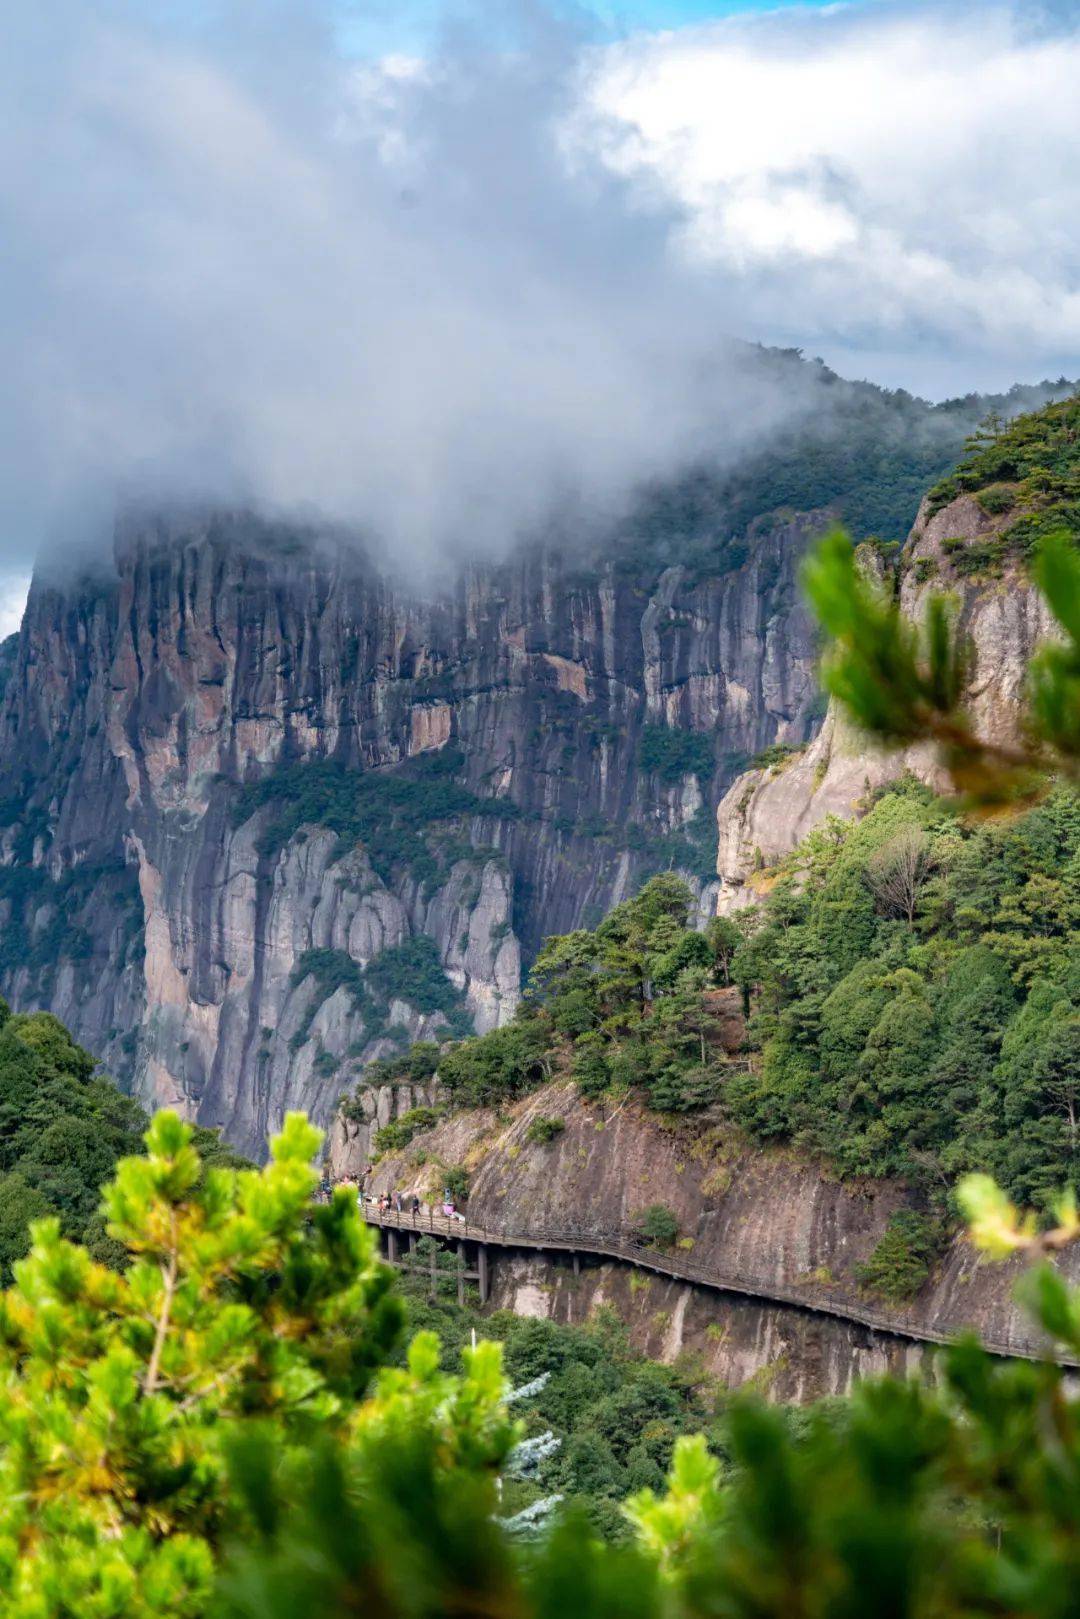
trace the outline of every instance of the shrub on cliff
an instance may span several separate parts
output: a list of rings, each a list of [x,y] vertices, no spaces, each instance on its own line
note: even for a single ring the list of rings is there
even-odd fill
[[[712,739],[704,733],[647,724],[643,729],[639,746],[639,763],[643,772],[653,775],[666,784],[676,784],[689,774],[704,779],[710,777],[716,764]]]
[[[661,1203],[655,1203],[640,1211],[635,1217],[634,1228],[637,1236],[650,1246],[658,1248],[670,1248],[678,1237],[679,1229],[678,1217],[669,1207]]]
[[[419,1106],[408,1110],[385,1126],[376,1130],[372,1139],[372,1145],[376,1155],[403,1150],[408,1145],[416,1134],[434,1127],[442,1116],[441,1109],[424,1106]]]
[[[867,1261],[855,1269],[859,1283],[892,1302],[904,1302],[915,1296],[928,1279],[933,1265],[941,1253],[944,1233],[940,1222],[910,1209],[895,1212]]]
[[[565,1120],[560,1117],[539,1114],[531,1120],[526,1132],[526,1139],[530,1144],[547,1145],[565,1130]]]

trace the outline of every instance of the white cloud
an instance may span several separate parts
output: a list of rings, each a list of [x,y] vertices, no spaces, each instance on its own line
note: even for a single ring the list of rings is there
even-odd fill
[[[596,106],[609,117],[606,158],[623,175],[660,179],[690,212],[679,242],[685,256],[730,278],[732,303],[754,335],[786,334],[856,365],[861,352],[899,351],[902,381],[917,384],[951,355],[955,388],[964,386],[964,365],[975,383],[1076,363],[1080,348],[1080,35],[1076,11],[1055,29],[1035,29],[1033,6],[917,4],[796,9],[632,40],[593,55],[588,87]]]
[[[0,579],[0,640],[17,631],[20,625],[30,585],[30,574],[15,573]]]
[[[722,451],[753,425],[755,403],[741,394],[736,410],[722,356],[724,288],[666,253],[678,206],[665,198],[643,210],[593,153],[568,170],[557,137],[575,88],[581,40],[542,11],[525,8],[518,50],[459,31],[426,63],[404,58],[361,69],[336,54],[331,13],[313,0],[266,9],[226,1],[185,11],[146,0],[45,0],[14,12],[0,69],[0,232],[19,247],[3,271],[0,341],[5,353],[5,393],[0,399],[0,533],[80,524],[119,488],[304,507],[372,531],[391,556],[429,568],[455,552],[491,550],[560,514],[616,510],[633,480],[669,470],[705,447]]]
[[[941,393],[1080,368],[1080,40],[1076,28],[1032,31],[1031,8],[876,5],[797,10],[598,46],[530,0],[514,30],[489,27],[492,5],[430,52],[363,66],[340,58],[329,3],[281,0],[272,9],[228,0],[183,9],[161,0],[44,0],[10,10],[0,68],[0,231],[9,247],[0,276],[0,532],[20,536],[8,566],[24,560],[27,535],[90,526],[119,489],[312,507],[378,534],[391,554],[429,567],[454,551],[491,548],[555,515],[615,509],[635,479],[672,470],[700,450],[732,453],[792,402],[748,395],[729,367],[724,334],[806,347],[848,370]]]

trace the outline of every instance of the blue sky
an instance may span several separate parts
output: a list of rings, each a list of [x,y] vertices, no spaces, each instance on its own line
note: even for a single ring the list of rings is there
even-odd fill
[[[781,0],[678,0],[620,0],[605,4],[598,0],[587,9],[594,10],[604,22],[625,28],[643,27],[650,28],[674,27],[732,15],[785,9]],[[830,0],[805,0],[809,4],[827,4]]]
[[[595,15],[602,32],[620,35],[698,24],[719,18],[789,10],[822,9],[836,0],[699,0],[575,0],[570,0],[571,9]],[[354,9],[345,3],[343,11],[352,12],[343,28],[343,37],[351,47],[369,53],[422,50],[436,32],[440,17],[453,8],[451,0],[377,0]]]

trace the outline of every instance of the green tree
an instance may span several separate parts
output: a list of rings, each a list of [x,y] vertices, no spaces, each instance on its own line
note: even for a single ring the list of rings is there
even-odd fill
[[[138,1150],[147,1120],[135,1103],[122,1095],[56,1018],[46,1012],[12,1016],[5,1003],[0,1002],[0,1172],[12,1178],[5,1200],[10,1215],[0,1253],[0,1280],[10,1282],[12,1262],[27,1252],[29,1219],[50,1211],[58,1215],[64,1236],[93,1242],[99,1257],[118,1255],[105,1238],[98,1216],[100,1189],[120,1157]],[[201,1132],[207,1147],[219,1150],[216,1136],[208,1131]],[[21,1226],[14,1211],[21,1203],[28,1212]]]
[[[289,1465],[290,1446],[337,1443],[345,1465],[403,1427],[440,1439],[443,1466],[488,1464],[504,1453],[513,1433],[498,1407],[503,1385],[495,1349],[478,1350],[461,1385],[439,1372],[435,1342],[418,1338],[406,1369],[385,1371],[372,1392],[372,1379],[401,1329],[401,1308],[352,1199],[342,1192],[328,1207],[311,1205],[319,1135],[299,1115],[291,1115],[264,1171],[204,1168],[192,1145],[192,1130],[170,1114],[158,1114],[147,1135],[148,1157],[124,1159],[104,1197],[111,1237],[125,1246],[131,1263],[119,1275],[62,1238],[55,1217],[35,1223],[31,1256],[16,1263],[16,1286],[0,1300],[0,1596],[11,1614],[202,1615],[210,1600],[219,1541],[238,1521],[229,1458],[241,1443],[270,1445],[277,1465]]]
[[[914,1296],[928,1279],[931,1269],[941,1250],[943,1234],[941,1224],[914,1210],[906,1209],[895,1212],[867,1261],[857,1268],[857,1278],[864,1286],[894,1302],[903,1302]]]
[[[635,1229],[642,1240],[655,1247],[670,1247],[678,1236],[679,1228],[678,1218],[670,1208],[660,1203],[655,1203],[640,1211],[635,1220]]]

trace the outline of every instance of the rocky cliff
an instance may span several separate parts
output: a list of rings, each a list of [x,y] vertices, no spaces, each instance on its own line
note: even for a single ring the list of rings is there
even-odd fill
[[[147,1103],[172,1103],[256,1154],[287,1107],[302,1106],[323,1122],[366,1063],[404,1041],[468,1021],[483,1030],[512,1013],[523,960],[545,934],[596,920],[656,866],[675,865],[697,876],[703,912],[713,908],[711,828],[716,806],[741,759],[774,742],[802,743],[813,730],[813,645],[795,576],[813,522],[803,519],[760,530],[722,575],[705,578],[615,562],[592,567],[536,550],[500,567],[472,570],[435,595],[395,585],[335,538],[220,513],[125,519],[116,536],[115,564],[73,581],[36,580],[17,643],[5,648],[0,726],[0,984],[19,1007],[48,1006]]]
[[[901,558],[900,601],[909,618],[921,620],[929,591],[946,589],[957,599],[960,628],[969,641],[972,659],[968,695],[978,734],[998,743],[1016,737],[1026,667],[1037,645],[1053,633],[1053,619],[1019,559],[1008,556],[1000,567],[983,565],[997,538],[1015,521],[1015,511],[988,514],[974,497],[966,494],[931,513],[925,501]],[[757,876],[792,852],[805,835],[829,815],[852,817],[875,789],[909,771],[932,786],[945,786],[928,748],[885,751],[855,732],[835,705],[830,705],[822,728],[810,744],[769,765],[742,773],[722,798],[718,811],[718,910],[726,913],[754,903]]]
[[[437,1196],[445,1166],[462,1165],[470,1172],[469,1221],[507,1234],[570,1227],[599,1233],[630,1229],[643,1208],[661,1201],[679,1220],[677,1251],[719,1279],[736,1280],[758,1298],[724,1294],[611,1265],[585,1268],[576,1279],[550,1257],[496,1258],[494,1303],[526,1312],[581,1322],[599,1302],[618,1308],[641,1348],[664,1360],[694,1349],[721,1380],[733,1386],[754,1378],[778,1398],[798,1399],[845,1391],[856,1377],[873,1370],[914,1368],[924,1351],[888,1325],[947,1336],[974,1329],[996,1346],[1039,1355],[1044,1347],[1040,1335],[1011,1299],[1020,1264],[988,1265],[964,1238],[954,1240],[915,1302],[898,1309],[864,1294],[857,1273],[906,1199],[903,1186],[882,1180],[835,1180],[819,1164],[790,1151],[752,1148],[720,1120],[673,1123],[634,1101],[588,1103],[564,1080],[533,1093],[500,1117],[485,1109],[455,1114],[378,1163],[366,1184],[375,1192],[394,1189]],[[546,1145],[529,1140],[529,1124],[538,1115],[562,1120],[563,1129]],[[354,1172],[359,1167],[339,1137],[334,1172]],[[879,1331],[843,1317],[869,1308],[882,1318]],[[1070,1249],[1059,1262],[1080,1281],[1080,1254]],[[827,1305],[830,1314],[811,1314],[790,1299]]]

